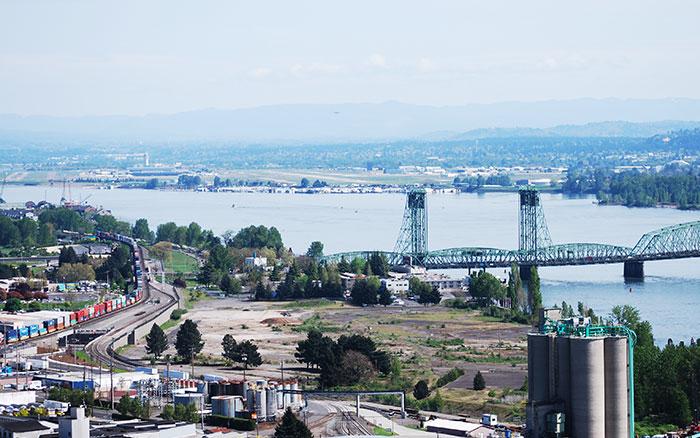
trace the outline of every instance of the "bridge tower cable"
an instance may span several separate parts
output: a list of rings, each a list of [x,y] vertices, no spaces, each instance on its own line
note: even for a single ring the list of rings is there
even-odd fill
[[[519,248],[526,260],[536,263],[538,250],[553,245],[546,222],[538,191],[531,187],[526,187],[519,190]]]
[[[428,251],[428,225],[427,208],[426,191],[422,189],[414,189],[407,192],[406,202],[402,224],[398,238],[395,247],[395,252],[405,256],[409,256],[413,259],[412,263],[422,264],[425,257]]]

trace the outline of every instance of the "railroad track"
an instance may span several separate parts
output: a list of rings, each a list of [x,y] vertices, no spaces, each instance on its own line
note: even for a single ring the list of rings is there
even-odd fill
[[[124,324],[119,327],[114,327],[108,332],[89,343],[85,347],[85,352],[94,360],[107,364],[111,364],[115,367],[127,370],[132,370],[137,367],[142,365],[140,362],[120,355],[114,351],[113,346],[114,342],[128,335],[133,329],[150,323],[164,312],[168,310],[180,300],[175,292],[168,292],[170,286],[149,280],[145,280],[143,286],[144,294],[141,304],[145,306],[149,303],[156,299],[159,301],[163,298],[167,299],[166,303],[160,302],[155,310],[138,313],[134,316],[138,318],[139,323]],[[142,272],[146,272],[145,267],[144,249],[139,246],[140,257],[142,268]],[[147,314],[145,318],[140,317]]]

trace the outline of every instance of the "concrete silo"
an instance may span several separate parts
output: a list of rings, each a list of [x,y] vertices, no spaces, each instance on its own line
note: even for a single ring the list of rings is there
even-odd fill
[[[605,343],[604,338],[571,337],[570,341],[571,377],[570,415],[571,431],[573,437],[605,437],[605,364],[604,359]]]
[[[554,322],[548,320],[539,333],[528,334],[528,370],[527,437],[554,437],[565,436],[575,438],[599,437],[604,438],[634,438],[633,371],[632,350],[637,340],[634,332],[622,326],[593,325],[587,318],[573,318],[566,320]]]
[[[606,416],[605,420],[606,438],[623,437],[629,436],[629,418],[628,401],[629,395],[628,372],[628,350],[627,337],[617,336],[606,337],[604,343],[605,353],[605,396]]]

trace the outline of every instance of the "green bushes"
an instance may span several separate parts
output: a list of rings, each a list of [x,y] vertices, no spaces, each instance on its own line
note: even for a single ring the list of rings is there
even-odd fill
[[[464,374],[464,370],[455,367],[439,378],[436,382],[435,387],[438,388],[446,385],[456,380]]]
[[[169,318],[175,321],[179,320],[183,315],[187,313],[187,309],[177,309],[173,310]]]
[[[232,429],[240,431],[251,431],[255,430],[255,421],[250,419],[234,417],[227,417],[216,415],[214,415],[207,418],[208,425],[226,427]]]

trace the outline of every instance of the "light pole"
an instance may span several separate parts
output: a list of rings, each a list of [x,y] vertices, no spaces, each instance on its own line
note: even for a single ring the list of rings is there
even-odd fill
[[[246,372],[247,368],[248,358],[247,354],[243,354],[242,357],[241,357],[244,364],[243,377],[243,382],[245,386],[246,380]]]

